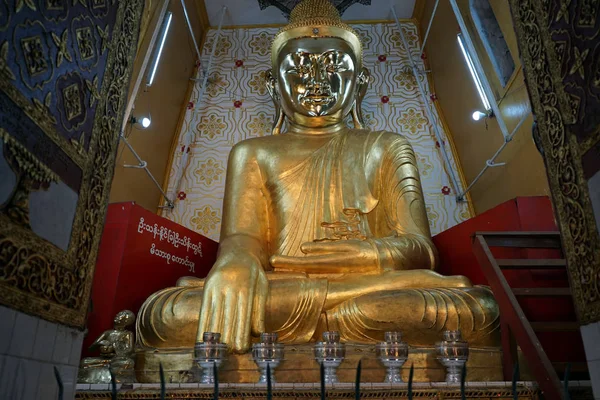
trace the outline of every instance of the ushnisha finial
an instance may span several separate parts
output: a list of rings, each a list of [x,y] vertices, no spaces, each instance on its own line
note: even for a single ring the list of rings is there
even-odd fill
[[[282,47],[290,40],[298,38],[326,38],[328,37],[339,38],[347,42],[353,49],[358,59],[362,61],[362,46],[360,37],[354,29],[342,21],[339,13],[333,4],[327,0],[303,0],[291,10],[289,23],[280,29],[274,38],[271,50],[272,62],[274,63]]]

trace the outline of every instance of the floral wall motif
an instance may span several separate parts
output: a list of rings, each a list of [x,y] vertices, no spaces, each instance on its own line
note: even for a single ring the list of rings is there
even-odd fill
[[[202,99],[198,102],[200,83],[194,88],[179,137],[179,144],[170,169],[168,194],[176,200],[174,209],[163,213],[169,218],[215,240],[219,240],[227,158],[231,147],[236,143],[247,138],[269,135],[274,115],[274,107],[264,85],[265,70],[270,67],[270,42],[278,28],[223,29],[218,42],[208,85]],[[469,218],[470,214],[466,203],[457,203],[456,194],[463,188],[453,188],[443,161],[440,146],[446,146],[455,175],[460,176],[448,140],[437,141],[431,123],[440,124],[434,108],[435,121],[429,121],[399,33],[395,24],[362,24],[353,26],[362,37],[364,48],[364,64],[370,69],[373,79],[363,103],[363,110],[367,125],[373,130],[387,130],[406,135],[416,151],[432,233],[439,233]],[[403,28],[414,59],[423,64],[417,46],[419,38],[415,25],[406,21]],[[210,30],[203,49],[204,66],[209,57],[216,31]],[[428,93],[429,102],[435,102],[435,94]],[[190,134],[192,138],[188,147],[185,136]],[[421,76],[423,84],[428,88],[427,80]]]

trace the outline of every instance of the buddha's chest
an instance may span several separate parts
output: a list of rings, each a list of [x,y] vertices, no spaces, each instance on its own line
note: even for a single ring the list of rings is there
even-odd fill
[[[345,181],[366,181],[371,187],[376,174],[371,172],[379,170],[380,158],[377,154],[372,154],[363,146],[340,139],[335,138],[331,140],[320,139],[304,140],[289,140],[263,150],[260,156],[261,174],[267,188],[272,189],[287,187],[301,187],[312,181],[317,180],[326,183],[327,187],[332,189],[341,188]]]
[[[273,163],[267,175],[265,187],[270,204],[269,208],[273,211],[271,225],[281,244],[281,254],[291,254],[298,250],[295,246],[306,241],[331,237],[329,229],[344,228],[358,230],[358,226],[364,215],[373,210],[378,200],[373,196],[370,177],[366,172],[368,163],[363,154],[363,149],[349,147],[345,141],[327,143],[317,149],[295,148],[287,158],[285,163]]]

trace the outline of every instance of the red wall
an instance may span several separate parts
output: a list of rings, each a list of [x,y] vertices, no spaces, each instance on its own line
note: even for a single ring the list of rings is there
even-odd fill
[[[88,319],[88,333],[84,341],[83,356],[88,356],[88,347],[103,331],[112,327],[115,314],[121,310],[128,309],[136,313],[149,295],[161,289],[174,285],[181,276],[206,277],[216,257],[218,243],[184,227],[148,211],[132,202],[110,204],[101,241],[92,290],[92,307]]]

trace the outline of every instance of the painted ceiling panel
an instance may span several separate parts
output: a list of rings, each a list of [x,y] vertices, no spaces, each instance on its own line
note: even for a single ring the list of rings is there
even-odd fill
[[[218,26],[222,13],[222,6],[227,7],[223,20],[223,26],[255,25],[270,24],[287,24],[287,12],[300,0],[207,0],[205,3],[211,26]],[[392,5],[396,8],[399,18],[411,18],[416,0],[331,0],[343,13],[342,18],[346,20],[389,20],[393,19],[390,9]]]

